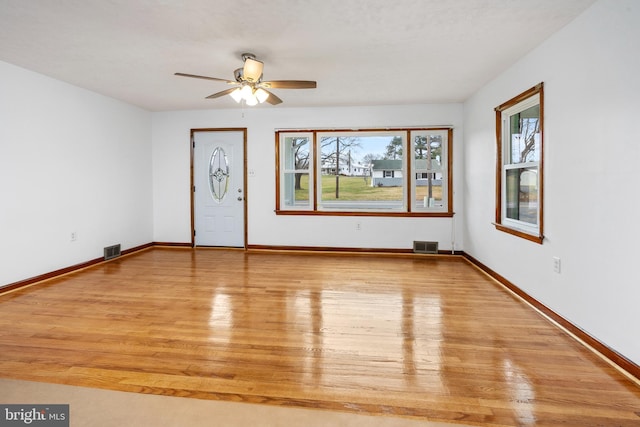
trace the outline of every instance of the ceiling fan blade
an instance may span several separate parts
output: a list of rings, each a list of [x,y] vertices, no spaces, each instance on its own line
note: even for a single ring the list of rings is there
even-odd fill
[[[212,99],[221,97],[226,95],[229,94],[237,89],[235,86],[234,88],[230,88],[213,94],[206,97],[205,99]]]
[[[179,73],[175,73],[176,76],[181,76],[186,77],[203,79],[216,81],[220,81],[225,82],[231,84],[235,84],[236,82],[225,79],[223,79],[212,77],[196,75],[191,74]]]
[[[260,83],[261,86],[267,88],[290,89],[301,89],[316,88],[317,86],[316,81],[290,80],[274,80],[272,81],[265,81]]]
[[[276,105],[281,103],[283,102],[281,99],[271,92],[263,88],[262,90],[265,90],[269,95],[269,96],[266,100],[266,102],[272,105]]]
[[[263,62],[257,60],[253,58],[247,57],[245,60],[243,70],[243,76],[245,80],[252,82],[258,82],[262,76],[263,68]]]

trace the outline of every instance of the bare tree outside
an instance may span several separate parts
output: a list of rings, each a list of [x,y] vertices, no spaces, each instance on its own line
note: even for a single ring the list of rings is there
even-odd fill
[[[358,137],[334,136],[331,137],[324,137],[320,139],[321,149],[321,161],[323,165],[328,164],[334,165],[335,183],[335,198],[339,199],[340,177],[340,165],[349,165],[352,160],[351,155],[351,149],[357,149],[361,147]]]
[[[537,160],[536,139],[536,135],[540,133],[540,120],[533,118],[519,117],[519,115],[511,116],[517,119],[517,123],[515,129],[517,129],[519,134],[518,140],[519,144],[514,144],[512,156],[512,161],[515,163],[524,163]]]
[[[290,141],[295,158],[295,170],[308,170],[309,166],[309,139],[306,137],[294,137],[289,140]],[[301,179],[304,173],[295,173],[295,189],[298,190],[302,189],[301,184]]]

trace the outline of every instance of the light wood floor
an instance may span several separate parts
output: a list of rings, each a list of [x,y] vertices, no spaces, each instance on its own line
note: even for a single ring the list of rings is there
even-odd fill
[[[489,426],[640,426],[640,387],[529,308],[461,258],[258,253],[224,250],[155,248],[0,296],[0,377],[94,387],[151,394],[333,410]]]

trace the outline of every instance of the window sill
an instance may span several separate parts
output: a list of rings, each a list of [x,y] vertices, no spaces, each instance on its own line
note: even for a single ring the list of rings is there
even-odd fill
[[[320,211],[284,210],[275,210],[276,215],[289,215],[312,216],[359,216],[382,217],[434,217],[438,218],[443,217],[454,217],[454,212],[369,212],[347,211]]]
[[[497,230],[531,241],[535,243],[542,244],[545,236],[529,234],[523,231],[508,227],[498,223],[493,223]]]

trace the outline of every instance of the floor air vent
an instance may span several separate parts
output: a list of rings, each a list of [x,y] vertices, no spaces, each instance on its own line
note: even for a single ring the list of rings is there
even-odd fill
[[[107,260],[118,257],[121,255],[121,244],[111,246],[107,247],[104,248],[104,259]]]
[[[438,242],[417,241],[413,241],[413,252],[423,254],[438,254]]]

